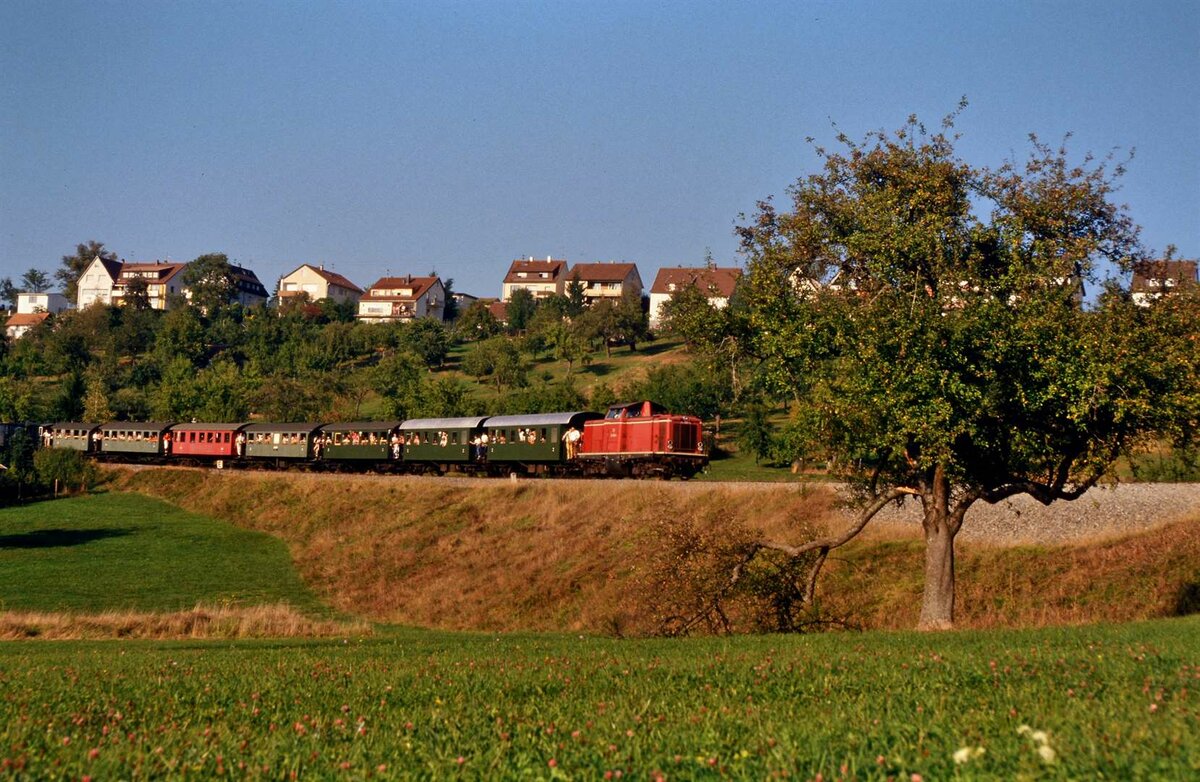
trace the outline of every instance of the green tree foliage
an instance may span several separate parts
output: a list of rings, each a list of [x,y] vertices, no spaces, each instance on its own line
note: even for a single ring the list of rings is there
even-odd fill
[[[576,269],[571,274],[565,290],[565,309],[564,314],[569,317],[575,317],[583,313],[586,307],[586,301],[585,294],[586,288]]]
[[[43,448],[35,452],[33,456],[34,473],[40,485],[63,492],[75,489],[85,491],[96,483],[99,475],[96,465],[80,451],[54,448]]]
[[[4,277],[0,282],[0,301],[5,302],[7,310],[15,311],[18,301],[19,289],[13,283],[11,277]]]
[[[148,291],[149,285],[146,279],[138,277],[126,283],[121,305],[134,311],[141,311],[151,309],[151,304]]]
[[[256,384],[254,378],[243,375],[232,361],[222,359],[214,362],[198,374],[196,381],[196,391],[198,395],[194,416],[203,421],[228,422],[244,421],[249,415],[251,390]]]
[[[86,372],[85,393],[82,421],[93,423],[104,423],[114,420],[114,415],[109,405],[107,382],[100,371],[94,365]]]
[[[1089,159],[1072,165],[1065,151],[1036,142],[1027,161],[990,169],[969,165],[957,155],[949,117],[941,132],[930,133],[914,119],[894,133],[877,132],[858,143],[842,135],[843,153],[819,150],[824,168],[792,185],[789,212],[765,202],[739,232],[750,266],[746,301],[755,354],[763,363],[763,381],[773,393],[796,398],[796,433],[857,489],[863,513],[845,537],[800,545],[765,543],[761,546],[797,556],[841,545],[888,503],[915,497],[921,503],[926,543],[925,584],[920,623],[922,628],[949,628],[954,616],[954,540],[970,508],[979,500],[994,503],[1024,492],[1044,503],[1077,498],[1104,476],[1116,458],[1146,434],[1166,426],[1175,406],[1195,379],[1186,366],[1150,367],[1152,360],[1177,361],[1163,348],[1161,330],[1120,296],[1105,297],[1090,311],[1079,306],[1077,280],[1094,278],[1098,262],[1127,266],[1140,252],[1134,223],[1112,199],[1121,167]]]
[[[402,324],[402,330],[399,341],[399,347],[407,350],[418,357],[429,367],[439,367],[443,364],[451,344],[450,334],[443,323],[431,318],[419,318],[407,324]]]
[[[650,369],[644,381],[634,383],[625,389],[626,399],[649,399],[658,402],[674,413],[694,415],[706,420],[714,418],[728,408],[732,393],[724,376],[715,375],[696,363],[683,364],[670,364]]]
[[[155,419],[161,421],[187,421],[198,417],[203,401],[198,379],[198,371],[190,360],[183,356],[177,356],[163,366],[161,382],[150,400],[152,414]]]
[[[537,307],[537,303],[532,293],[523,287],[512,291],[512,295],[507,303],[507,319],[510,332],[517,333],[525,331],[533,318]]]
[[[117,255],[113,252],[106,249],[103,243],[92,240],[78,244],[74,254],[61,256],[61,268],[55,272],[55,277],[62,287],[64,296],[71,301],[75,301],[77,297],[77,287],[78,281],[87,267],[97,258],[108,261],[118,261]]]
[[[755,402],[746,406],[741,426],[738,433],[738,443],[741,448],[754,455],[756,465],[760,463],[763,457],[770,455],[774,444],[771,425],[769,420],[770,410],[766,405],[760,402]]]
[[[21,282],[22,287],[25,292],[29,292],[40,293],[45,291],[49,284],[49,277],[43,272],[35,268],[31,268],[22,275]]]
[[[169,310],[163,318],[154,347],[154,352],[160,364],[166,365],[178,358],[182,358],[192,365],[201,365],[208,350],[208,341],[205,326],[197,311],[191,307],[181,306]]]
[[[183,282],[191,292],[191,303],[202,312],[210,315],[233,302],[237,292],[236,283],[228,257],[223,253],[210,253],[198,257],[188,264],[182,275]]]
[[[403,419],[412,417],[411,413],[422,405],[423,382],[427,371],[423,361],[412,353],[402,352],[388,356],[381,360],[372,373],[372,386],[382,399],[387,416],[394,419]]]
[[[502,327],[491,312],[486,303],[478,301],[471,304],[465,312],[460,315],[455,325],[455,332],[459,339],[469,341],[488,339],[502,332]]]
[[[443,309],[443,322],[452,322],[459,316],[458,303],[454,296],[454,278],[447,278],[442,281],[445,299]],[[431,272],[431,276],[437,276],[435,272]]]
[[[467,355],[461,364],[464,372],[481,380],[487,377],[496,388],[525,386],[526,380],[527,368],[518,348],[511,340],[503,337],[493,337],[478,343]]]

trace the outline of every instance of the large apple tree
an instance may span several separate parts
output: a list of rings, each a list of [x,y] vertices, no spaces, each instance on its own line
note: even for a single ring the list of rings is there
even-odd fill
[[[933,134],[912,118],[898,131],[873,133],[860,142],[840,135],[838,152],[818,150],[823,167],[792,185],[786,211],[765,200],[738,230],[749,267],[743,296],[749,346],[768,388],[795,401],[786,440],[825,460],[855,490],[862,514],[845,534],[801,544],[764,540],[751,544],[746,561],[765,548],[817,559],[812,581],[829,550],[848,541],[890,502],[919,502],[925,539],[924,589],[919,624],[923,629],[949,628],[955,619],[954,541],[974,505],[1026,494],[1043,503],[1077,499],[1108,474],[1115,460],[1147,438],[1193,430],[1196,422],[1196,299],[1185,295],[1162,306],[1138,308],[1115,282],[1085,304],[1083,284],[1098,285],[1103,272],[1125,269],[1142,254],[1137,227],[1113,198],[1122,167],[1111,159],[1069,162],[1066,149],[1049,147],[1035,138],[1028,159],[993,168],[970,165],[957,153],[952,116]]]

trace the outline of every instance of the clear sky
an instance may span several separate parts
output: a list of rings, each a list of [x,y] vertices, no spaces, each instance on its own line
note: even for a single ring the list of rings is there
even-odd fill
[[[1151,249],[1174,243],[1186,257],[1200,256],[1200,2],[984,2],[612,2],[213,2],[10,0],[0,3],[0,275],[18,276],[32,265],[50,273],[80,240],[99,239],[127,260],[188,259],[217,250],[254,269],[267,287],[302,262],[322,263],[364,286],[388,272],[453,276],[456,290],[495,296],[510,260],[522,256],[636,261],[648,286],[660,265],[699,265],[708,247],[722,265],[738,261],[732,226],[761,197],[777,194],[816,164],[806,135],[833,145],[832,122],[856,137],[870,129],[898,127],[912,111],[933,126],[966,94],[971,104],[959,121],[960,152],[973,163],[995,164],[1027,154],[1029,131],[1055,143],[1070,130],[1074,153],[1137,149],[1121,192]]]

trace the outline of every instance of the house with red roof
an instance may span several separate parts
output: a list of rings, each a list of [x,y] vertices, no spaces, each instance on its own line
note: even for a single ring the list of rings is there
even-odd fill
[[[636,264],[623,262],[576,263],[569,271],[564,289],[577,279],[584,285],[584,297],[586,302],[590,304],[600,300],[609,299],[619,300],[628,291],[633,291],[640,297],[644,287]]]
[[[436,276],[421,277],[408,275],[404,277],[384,277],[373,283],[359,300],[357,317],[360,321],[377,323],[403,321],[426,317],[435,318],[440,321],[444,319],[445,290],[440,278]]]
[[[50,318],[50,312],[42,311],[33,313],[17,313],[9,317],[5,324],[5,332],[8,338],[17,339],[21,337],[31,329]]]
[[[323,299],[330,299],[336,302],[348,301],[357,303],[363,294],[363,290],[342,275],[326,269],[323,265],[304,264],[280,279],[278,293],[280,301],[303,294],[308,294],[309,300],[313,302]]]
[[[742,274],[742,269],[735,267],[709,267],[677,267],[660,269],[650,290],[650,305],[649,314],[651,327],[656,327],[661,323],[662,317],[661,307],[678,291],[693,287],[705,295],[713,306],[720,308],[726,307]]]
[[[544,260],[536,260],[531,256],[527,259],[517,259],[513,261],[503,281],[501,301],[510,301],[513,291],[520,289],[528,290],[536,300],[555,294],[563,294],[567,270],[567,264],[565,260],[548,257]]]
[[[1133,266],[1133,276],[1131,286],[1131,295],[1134,303],[1140,306],[1149,306],[1152,302],[1185,286],[1197,284],[1198,278],[1198,262],[1194,260],[1161,259],[1136,262]]]

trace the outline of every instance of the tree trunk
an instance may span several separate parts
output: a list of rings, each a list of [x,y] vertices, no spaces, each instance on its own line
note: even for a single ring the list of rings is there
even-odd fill
[[[954,536],[946,517],[942,515],[940,519],[925,519],[925,559],[924,588],[921,611],[918,626],[918,630],[943,630],[952,628],[954,616],[955,586],[954,559]]]
[[[950,483],[941,466],[935,469],[929,492],[924,497],[925,576],[921,611],[918,626],[918,630],[945,630],[953,627],[955,597],[954,542],[961,520],[951,517],[949,505],[950,497]]]

